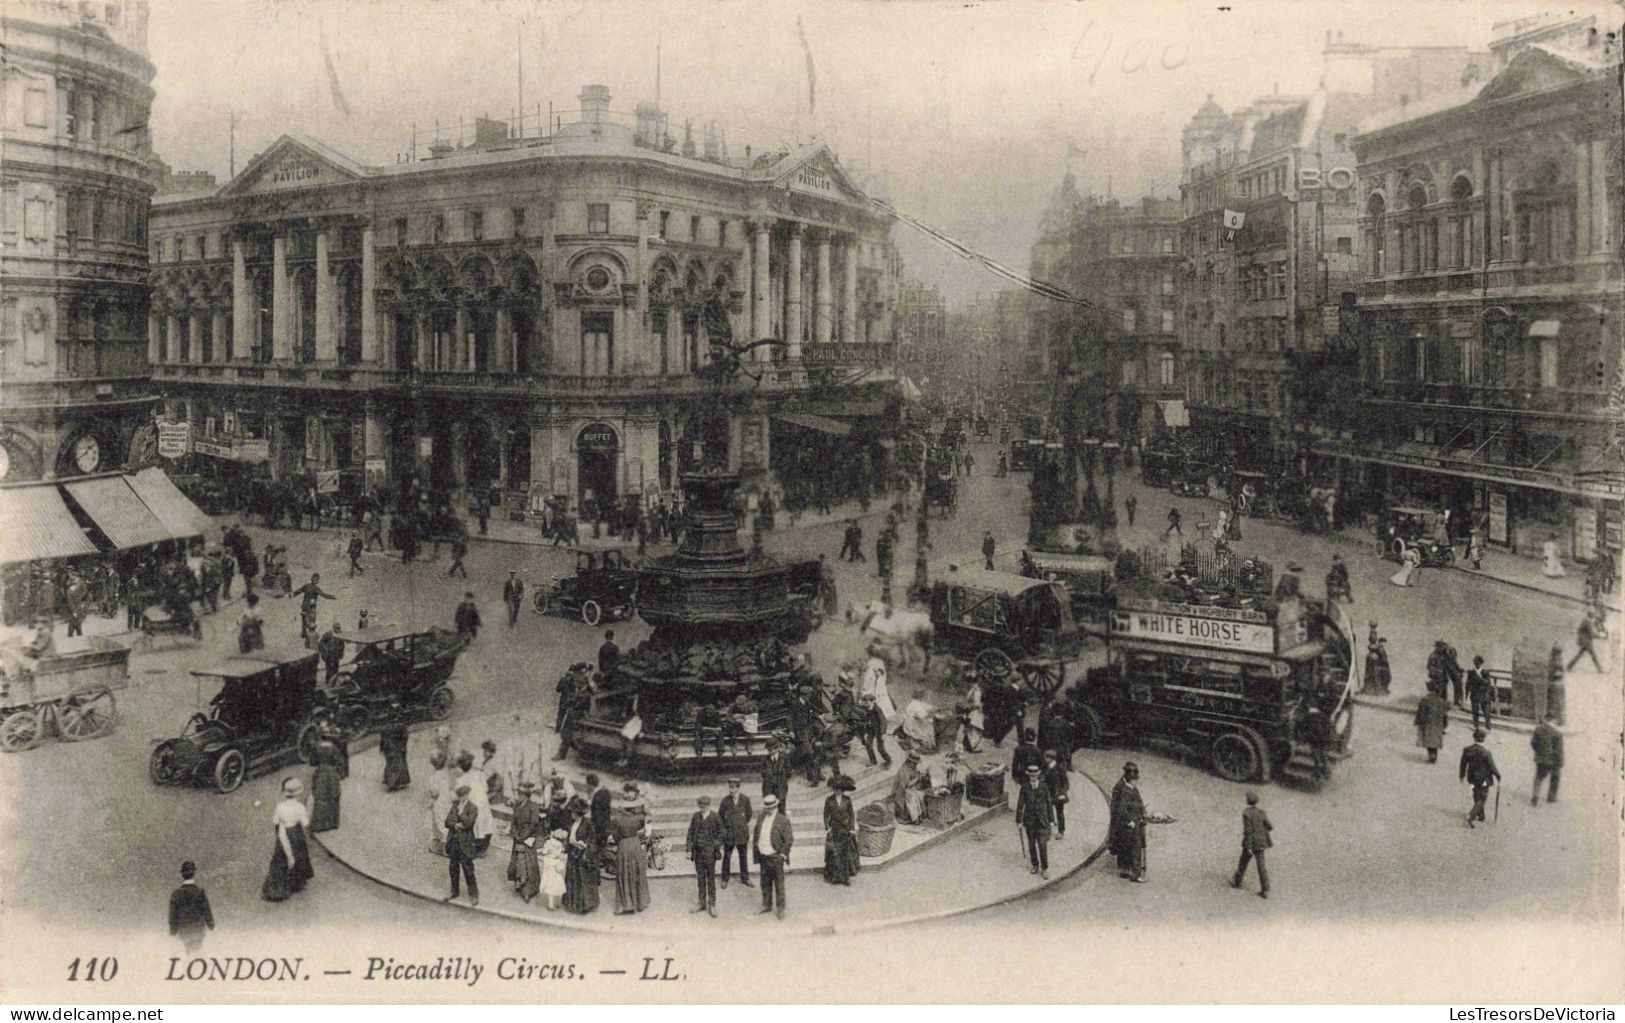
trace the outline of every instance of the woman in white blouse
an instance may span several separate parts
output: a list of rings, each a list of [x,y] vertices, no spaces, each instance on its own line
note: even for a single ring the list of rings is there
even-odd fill
[[[284,778],[282,785],[282,798],[273,812],[275,842],[267,876],[262,887],[262,898],[268,901],[281,901],[302,890],[313,875],[306,834],[309,822],[308,811],[303,801],[304,785],[296,778]]]

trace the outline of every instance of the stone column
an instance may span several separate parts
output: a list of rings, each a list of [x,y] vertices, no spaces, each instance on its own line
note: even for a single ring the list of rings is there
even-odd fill
[[[1493,153],[1489,155],[1487,184],[1484,189],[1485,217],[1488,228],[1488,236],[1485,257],[1486,264],[1503,259],[1500,243],[1501,212],[1500,195],[1502,181],[1499,155]]]
[[[225,310],[216,308],[212,312],[212,333],[214,341],[213,362],[227,362],[231,357],[230,348],[227,342],[226,328],[228,321],[228,314]]]
[[[290,292],[287,269],[287,235],[280,232],[275,235],[273,244],[272,361],[291,361]]]
[[[1577,255],[1583,257],[1592,251],[1593,232],[1592,228],[1591,189],[1590,168],[1591,142],[1581,141],[1575,147],[1576,168],[1575,173],[1576,195],[1576,225],[1575,250]]]
[[[333,294],[329,263],[329,231],[321,230],[316,233],[315,303],[315,358],[320,363],[335,362],[337,357],[333,319]]]
[[[751,221],[751,226],[754,237],[752,269],[752,327],[750,341],[759,340],[770,336],[770,310],[769,257],[771,220],[765,217]]]
[[[831,241],[829,233],[821,230],[817,236],[817,251],[815,269],[815,304],[813,326],[813,341],[819,344],[828,344],[832,338],[832,290],[831,267]]]
[[[505,306],[500,306],[496,312],[495,336],[491,364],[495,371],[512,373],[517,371],[515,352],[516,348],[512,334],[512,319],[510,310]]]
[[[848,344],[858,342],[856,327],[857,319],[857,238],[849,238],[844,250],[844,273],[843,277],[841,341]]]
[[[376,297],[377,271],[374,250],[374,229],[369,223],[362,231],[361,332],[361,361],[367,365],[379,361],[376,308]]]
[[[413,321],[415,336],[414,343],[417,353],[415,368],[417,372],[424,372],[435,368],[435,344],[427,311],[419,309],[413,313]]]
[[[1613,247],[1613,233],[1610,221],[1609,190],[1607,183],[1607,145],[1605,140],[1595,139],[1588,143],[1591,155],[1590,164],[1591,180],[1590,193],[1591,207],[1590,224],[1591,252],[1598,254],[1610,254]]]
[[[147,357],[149,364],[156,364],[160,362],[159,356],[160,348],[160,331],[163,326],[156,311],[150,311],[148,319],[148,335]]]
[[[180,337],[178,317],[175,313],[168,313],[165,320],[166,354],[165,362],[176,363],[180,362],[179,335]]]
[[[201,342],[202,338],[202,320],[207,310],[193,309],[190,313],[187,326],[188,339],[189,361],[196,363],[204,362]]]
[[[227,354],[228,361],[246,357],[251,338],[252,316],[246,266],[244,243],[240,238],[234,238],[231,242],[232,262],[232,330],[230,350]]]
[[[799,223],[793,223],[790,228],[786,278],[786,299],[785,340],[787,344],[786,355],[791,362],[800,361],[803,326],[802,273],[802,246],[803,226]]]
[[[472,369],[471,360],[472,346],[468,337],[468,319],[466,306],[459,301],[455,310],[455,324],[450,356],[452,364],[449,368],[461,371]]]
[[[632,283],[636,286],[637,318],[636,342],[646,354],[643,360],[651,367],[658,363],[658,347],[649,331],[649,308],[647,279],[648,257],[648,222],[651,210],[648,204],[638,203],[636,207],[637,224],[636,229],[636,258],[631,269]]]

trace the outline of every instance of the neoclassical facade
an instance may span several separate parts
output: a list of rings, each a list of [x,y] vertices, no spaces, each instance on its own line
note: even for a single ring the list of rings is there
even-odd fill
[[[144,0],[72,4],[50,0],[9,0],[0,11],[0,35],[4,40],[0,143],[0,482],[83,474],[117,468],[150,456],[152,399],[146,359],[147,285],[147,224],[153,166],[147,131],[154,69],[146,55],[147,6]]]
[[[333,469],[388,477],[411,469],[446,489],[533,498],[652,494],[708,447],[742,472],[770,481],[775,448],[854,436],[854,412],[870,413],[894,391],[892,333],[896,266],[888,218],[874,211],[825,145],[814,144],[731,162],[711,145],[704,154],[660,140],[645,109],[634,127],[610,112],[607,89],[585,88],[580,119],[541,137],[510,138],[504,125],[484,121],[468,146],[436,145],[426,159],[368,167],[310,139],[284,136],[217,191],[159,199],[154,207],[150,356],[170,414],[193,423],[193,436],[227,457],[269,459],[275,472]],[[727,383],[714,370],[715,344],[762,342]]]
[[[1454,101],[1376,119],[1354,140],[1362,202],[1361,366],[1362,428],[1352,440],[1325,444],[1374,490],[1394,501],[1442,506],[1485,528],[1489,543],[1532,554],[1554,539],[1565,556],[1585,560],[1621,547],[1625,470],[1620,398],[1622,336],[1620,70],[1618,47],[1582,24],[1567,45],[1544,42],[1502,53],[1501,70]]]

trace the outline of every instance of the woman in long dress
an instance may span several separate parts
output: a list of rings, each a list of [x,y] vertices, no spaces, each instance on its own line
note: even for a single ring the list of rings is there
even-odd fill
[[[282,784],[282,799],[273,812],[275,842],[267,876],[262,886],[262,898],[267,901],[279,902],[302,890],[313,876],[306,835],[309,816],[303,801],[303,785],[297,778],[285,778]]]
[[[573,820],[565,841],[566,853],[564,908],[570,912],[583,915],[595,911],[600,901],[599,841],[588,818],[588,804],[578,797],[571,800],[568,806]]]
[[[1414,585],[1413,578],[1420,565],[1420,556],[1414,546],[1407,545],[1401,556],[1401,568],[1389,579],[1393,585],[1409,587]]]
[[[650,900],[647,878],[647,866],[642,841],[645,819],[641,807],[629,807],[613,816],[611,827],[615,839],[616,873],[616,915],[640,912],[647,908]]]
[[[960,704],[963,709],[960,714],[960,743],[965,752],[972,753],[979,752],[985,728],[984,695],[982,684],[979,677],[972,675],[970,686]]]
[[[385,760],[382,780],[386,791],[393,792],[410,785],[410,776],[407,758],[409,738],[409,733],[405,724],[395,724],[384,729],[380,734],[380,748]]]
[[[444,822],[455,802],[451,775],[445,755],[437,750],[429,759],[433,770],[428,783],[427,799],[430,825],[430,850],[437,855],[444,855],[446,832]]]
[[[339,747],[326,738],[318,742],[315,752],[315,767],[311,783],[312,801],[309,816],[309,830],[314,833],[336,830],[340,825],[340,805],[342,776],[340,766],[341,761]]]
[[[512,883],[514,892],[527,902],[539,892],[541,883],[537,846],[541,839],[541,810],[532,799],[534,784],[528,781],[521,781],[517,786],[518,799],[513,806],[510,827],[512,850],[506,878]]]
[[[825,845],[824,879],[831,884],[850,885],[850,878],[861,870],[855,831],[855,811],[849,793],[855,789],[855,782],[843,776],[834,781],[835,791],[825,801],[823,819],[826,832]]]
[[[545,895],[549,911],[558,909],[566,889],[567,854],[564,846],[569,834],[564,828],[554,829],[543,847],[541,855],[541,891]]]

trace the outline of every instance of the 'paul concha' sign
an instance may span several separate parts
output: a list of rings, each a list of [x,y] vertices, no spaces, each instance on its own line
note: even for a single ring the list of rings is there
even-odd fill
[[[1121,600],[1111,616],[1110,630],[1111,636],[1272,655],[1275,651],[1275,632],[1268,616],[1261,612],[1242,609],[1231,609],[1155,601],[1133,602]]]

